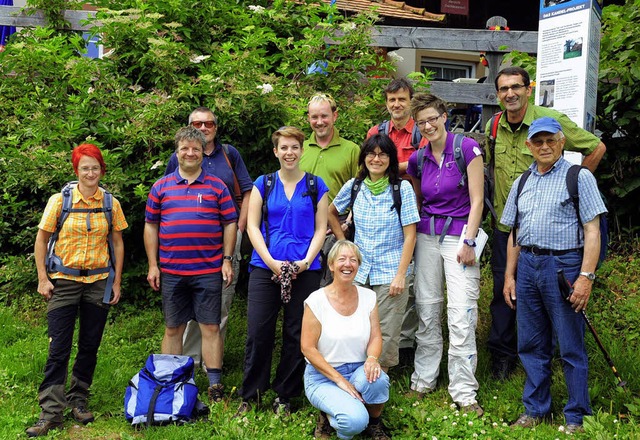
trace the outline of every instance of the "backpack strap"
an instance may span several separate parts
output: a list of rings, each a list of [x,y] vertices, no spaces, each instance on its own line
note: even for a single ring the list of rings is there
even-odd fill
[[[425,158],[425,153],[426,145],[425,147],[418,149],[417,152],[416,160],[417,166],[417,178],[421,183],[421,178],[422,176]]]
[[[317,180],[316,176],[310,173],[305,172],[305,176],[307,191],[302,196],[310,196],[312,200],[313,210],[315,215],[317,211],[318,197]]]
[[[378,126],[378,133],[389,135],[390,129],[390,121],[386,120],[383,120]]]
[[[569,195],[568,199],[561,203],[562,206],[566,206],[568,203],[572,203],[575,210],[579,226],[577,230],[577,242],[580,243],[580,230],[583,226],[580,215],[579,206],[578,180],[578,176],[580,172],[584,167],[580,165],[572,165],[569,169],[566,176],[566,184]]]
[[[527,180],[531,174],[531,170],[528,169],[521,175],[519,183],[517,188],[516,195],[514,202],[515,202],[516,212],[514,225],[511,230],[511,232],[513,239],[513,246],[515,247],[517,244],[516,239],[517,241],[517,235],[516,230],[519,226],[519,223],[518,216],[519,218],[518,200],[521,193]]]
[[[348,208],[353,214],[353,207],[358,194],[361,188],[362,184],[362,179],[355,178],[352,185],[350,195],[350,200]],[[352,213],[351,223],[352,221],[352,226],[355,230],[355,219]],[[354,238],[356,237],[352,237],[352,239]]]
[[[416,122],[414,120],[414,125],[412,131],[411,145],[412,145],[414,149],[418,150],[420,144],[422,140],[422,135]]]
[[[391,184],[392,188],[392,192],[393,204],[391,210],[395,209],[397,213],[400,223],[402,226],[401,213],[402,202],[401,193],[401,180]]]
[[[233,190],[237,206],[240,207],[242,200],[242,194],[235,170],[235,164],[230,161],[229,151],[230,144],[222,144],[222,152],[225,159],[230,169],[231,169],[234,181],[234,186]]]
[[[265,243],[268,249],[270,240],[268,217],[268,212],[267,201],[270,194],[273,188],[275,177],[275,173],[270,173],[264,176],[264,192],[262,202],[262,219],[265,229]]]
[[[458,183],[458,188],[463,188],[467,179],[467,166],[461,147],[464,137],[462,134],[456,133],[454,136],[454,142],[453,146],[454,152],[454,159],[458,169],[461,175],[460,181]]]

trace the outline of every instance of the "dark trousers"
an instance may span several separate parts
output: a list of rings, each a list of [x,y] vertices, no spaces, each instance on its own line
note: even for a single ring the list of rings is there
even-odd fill
[[[248,328],[245,355],[244,375],[241,393],[243,400],[255,400],[269,388],[272,358],[276,334],[276,322],[280,309],[283,308],[282,338],[281,354],[275,377],[271,386],[278,396],[286,399],[299,396],[303,389],[304,359],[300,349],[300,334],[305,301],[309,294],[318,289],[321,277],[320,271],[303,271],[292,283],[291,299],[286,305],[281,301],[281,286],[271,280],[272,271],[254,267],[249,277],[248,292]]]
[[[507,306],[503,293],[506,264],[506,257],[509,234],[498,230],[494,229],[493,237],[491,262],[493,278],[493,299],[490,305],[490,310],[492,318],[491,328],[488,339],[488,347],[493,360],[508,359],[512,361],[516,361],[517,353],[516,320],[516,312]]]
[[[48,323],[48,333],[50,341],[48,358],[45,367],[44,378],[39,388],[38,396],[42,411],[41,418],[56,421],[62,421],[63,410],[68,406],[86,406],[90,386],[92,382],[97,360],[97,354],[101,341],[108,314],[108,307],[88,302],[81,301],[78,305],[67,305],[50,310],[47,315]],[[65,388],[76,320],[79,316],[78,352],[73,367],[70,391],[65,395]]]

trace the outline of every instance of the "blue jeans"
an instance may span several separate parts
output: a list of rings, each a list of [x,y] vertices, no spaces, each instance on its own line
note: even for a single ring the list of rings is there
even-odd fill
[[[522,251],[518,259],[516,288],[517,298],[517,310],[518,350],[520,359],[527,375],[523,395],[523,401],[527,414],[533,417],[547,416],[551,408],[551,363],[553,352],[553,337],[554,331],[557,336],[568,394],[568,400],[564,410],[565,419],[568,424],[582,424],[583,416],[591,414],[590,401],[588,391],[588,361],[584,339],[585,325],[581,314],[574,311],[569,303],[562,298],[557,281],[557,269],[563,269],[568,280],[573,283],[579,275],[582,259],[581,253],[576,252],[560,256],[536,256],[529,252]]]
[[[312,406],[327,414],[330,424],[337,432],[338,438],[349,439],[363,431],[369,423],[369,415],[365,404],[352,397],[324,375],[317,371],[312,365],[307,364],[304,375],[305,393]],[[367,382],[363,362],[343,364],[334,368],[359,391],[366,404],[383,404],[389,399],[389,376],[382,371],[379,379],[372,383]]]

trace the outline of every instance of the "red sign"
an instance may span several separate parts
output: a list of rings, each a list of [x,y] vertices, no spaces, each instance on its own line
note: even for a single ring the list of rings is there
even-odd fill
[[[469,16],[469,0],[441,0],[441,10],[440,8],[441,13],[447,13],[451,14],[464,15]]]

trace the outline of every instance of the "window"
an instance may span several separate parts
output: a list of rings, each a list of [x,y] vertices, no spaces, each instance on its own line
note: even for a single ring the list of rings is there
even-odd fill
[[[421,57],[421,72],[425,72],[428,70],[434,72],[434,79],[439,80],[445,80],[450,81],[457,78],[471,78],[475,77],[475,66],[473,63],[469,62]]]

